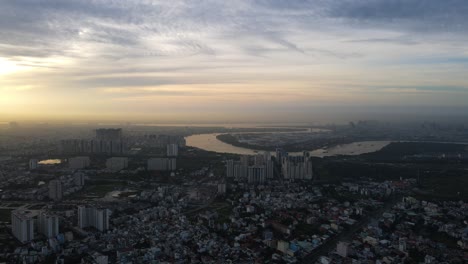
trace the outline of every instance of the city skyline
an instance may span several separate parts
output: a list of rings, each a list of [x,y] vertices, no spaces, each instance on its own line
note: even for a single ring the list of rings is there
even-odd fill
[[[468,108],[468,82],[465,76],[468,69],[468,50],[466,46],[468,26],[466,1],[398,1],[238,1],[234,2],[216,1],[60,1],[1,1],[0,6],[0,115],[0,121],[108,120],[165,121],[311,121],[315,116],[352,115],[369,112],[376,114],[441,116],[462,115]]]

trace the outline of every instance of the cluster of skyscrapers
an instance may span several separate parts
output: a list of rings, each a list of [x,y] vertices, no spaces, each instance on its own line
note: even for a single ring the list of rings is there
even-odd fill
[[[226,165],[226,176],[229,178],[233,178],[237,181],[245,181],[252,184],[264,184],[268,179],[272,179],[276,176],[285,179],[296,180],[312,180],[313,174],[312,163],[308,152],[304,152],[302,156],[292,156],[280,149],[277,149],[275,158],[271,156],[270,152],[266,152],[252,156],[246,155],[241,156],[239,161],[227,160]]]
[[[126,145],[122,137],[122,128],[110,128],[106,129],[95,129],[95,138],[90,140],[82,139],[61,140],[61,149],[64,154],[95,154],[116,155],[115,157],[111,157],[106,160],[106,168],[112,171],[119,171],[127,168],[129,163],[128,157],[120,157],[117,155],[127,153]],[[148,159],[146,168],[150,171],[172,171],[176,170],[176,158],[179,154],[179,147],[185,147],[185,140],[183,136],[157,135],[145,135],[139,143],[147,146],[159,148],[165,148],[166,157],[156,157]],[[68,159],[69,168],[78,170],[86,168],[90,166],[90,158],[87,156],[76,156]],[[31,168],[37,168],[37,161],[33,160],[29,163]]]
[[[86,139],[70,139],[61,141],[61,147],[62,153],[67,154],[106,154],[110,155],[121,154],[126,153],[127,150],[126,145],[122,137],[122,129],[120,128],[113,129],[112,127],[108,129],[96,129],[95,132],[96,134],[95,139],[88,140]]]
[[[12,231],[13,235],[21,242],[24,243],[30,241],[34,239],[36,230],[41,234],[49,238],[56,237],[59,233],[59,220],[58,216],[43,211],[23,210],[16,210],[11,213]]]
[[[229,178],[233,178],[237,181],[246,181],[253,184],[260,184],[265,183],[266,179],[270,179],[274,178],[274,162],[269,152],[264,152],[263,154],[259,154],[254,156],[249,156],[247,155],[241,156],[239,161],[229,160],[227,162],[227,169],[226,176]]]
[[[290,156],[286,155],[281,157],[281,166],[282,174],[284,179],[288,179],[295,180],[295,179],[302,180],[312,180],[313,176],[312,163],[310,160],[309,153],[305,151],[302,156]]]
[[[41,210],[24,210],[21,209],[12,211],[11,215],[12,231],[13,234],[20,242],[25,243],[34,240],[36,234],[40,234],[48,238],[55,238],[59,233],[59,217],[49,212]],[[110,212],[108,209],[91,207],[79,206],[78,209],[78,227],[82,228],[93,227],[100,231],[106,231],[109,227],[109,222]]]

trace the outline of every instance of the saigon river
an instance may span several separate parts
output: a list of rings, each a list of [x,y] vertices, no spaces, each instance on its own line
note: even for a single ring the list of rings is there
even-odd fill
[[[208,134],[197,134],[186,137],[186,145],[188,146],[219,153],[227,153],[245,155],[254,155],[263,152],[247,148],[239,147],[221,141],[216,137],[222,133],[210,133]],[[305,150],[310,153],[311,156],[320,157],[339,155],[358,155],[377,151],[388,145],[392,141],[363,141],[359,142],[355,142],[347,144],[343,144],[325,149]],[[299,155],[303,152],[294,152],[290,155]]]

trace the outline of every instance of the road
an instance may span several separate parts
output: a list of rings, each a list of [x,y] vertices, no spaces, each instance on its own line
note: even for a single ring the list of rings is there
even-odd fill
[[[318,260],[320,256],[327,256],[329,252],[333,251],[339,241],[348,240],[352,239],[356,233],[364,227],[368,225],[373,219],[380,218],[382,214],[386,211],[390,209],[397,203],[401,200],[402,196],[394,196],[391,200],[387,202],[380,208],[371,212],[357,223],[347,230],[343,231],[337,235],[331,238],[321,245],[315,249],[301,260],[300,263],[314,263]]]

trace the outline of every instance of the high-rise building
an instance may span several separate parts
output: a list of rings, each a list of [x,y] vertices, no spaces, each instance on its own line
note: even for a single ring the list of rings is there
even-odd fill
[[[150,171],[172,171],[176,170],[176,159],[174,158],[150,158],[149,160],[148,158],[147,169]]]
[[[287,156],[287,153],[281,148],[277,148],[275,153],[276,157],[276,161],[280,166],[282,165],[282,161],[284,156]]]
[[[248,175],[248,170],[249,166],[248,165],[250,160],[250,156],[246,155],[242,156],[239,161],[229,160],[226,161],[226,176],[229,178],[233,178],[237,181],[244,179],[247,179]]]
[[[293,180],[297,179],[308,180],[312,180],[313,176],[313,172],[312,163],[309,156],[308,152],[304,152],[303,156],[283,156],[282,160],[281,165],[282,172],[284,179],[289,179]]]
[[[84,186],[85,184],[85,174],[81,172],[76,172],[76,174],[75,172],[73,176],[74,178],[74,184],[77,186]]]
[[[177,170],[176,169],[176,159],[174,158],[170,158],[168,159],[167,160],[168,164],[167,168],[168,166],[168,170],[173,171]]]
[[[119,171],[124,169],[128,167],[128,158],[126,157],[114,157],[107,159],[106,164],[107,169],[114,171]]]
[[[93,227],[102,232],[109,229],[109,222],[110,210],[106,209],[92,207],[78,206],[78,225],[80,228]]]
[[[34,215],[32,211],[24,210],[16,210],[11,212],[12,231],[13,235],[21,242],[24,243],[30,241],[34,239]]]
[[[274,172],[275,168],[274,163],[271,159],[267,161],[266,162],[264,166],[265,166],[265,175],[267,179],[273,179],[274,177]]]
[[[248,169],[248,183],[253,184],[261,184],[265,183],[266,178],[265,173],[265,166],[250,166]]]
[[[59,220],[58,216],[45,212],[40,212],[39,216],[38,217],[38,231],[47,237],[50,238],[56,237],[59,233]]]
[[[37,169],[38,167],[38,160],[36,159],[30,159],[29,162],[29,169],[32,170]]]
[[[81,156],[82,157],[78,157],[70,158],[68,161],[70,170],[71,169],[82,169],[86,168],[90,166],[90,159],[89,157]]]
[[[234,178],[234,166],[235,164],[234,160],[227,160],[226,163],[226,177],[229,178]]]
[[[55,201],[59,201],[62,200],[63,193],[62,188],[62,184],[60,180],[51,180],[48,187],[49,189],[49,198]]]
[[[239,161],[229,160],[226,161],[226,176],[229,178],[233,178],[237,181],[246,181],[250,183],[259,184],[265,183],[266,179],[270,179],[274,178],[274,174],[275,168],[270,152],[264,152],[264,153],[253,156],[254,163],[253,167],[249,165],[251,156],[245,155],[241,156]]]
[[[248,175],[248,166],[240,164],[236,164],[235,166],[234,164],[234,177],[236,181],[240,181],[244,179],[247,179]]]
[[[313,167],[312,162],[309,157],[308,159],[304,161],[304,166],[305,174],[304,179],[308,180],[312,180],[313,178]]]
[[[174,157],[178,156],[178,145],[176,144],[168,144],[166,148],[167,156],[170,157]]]

